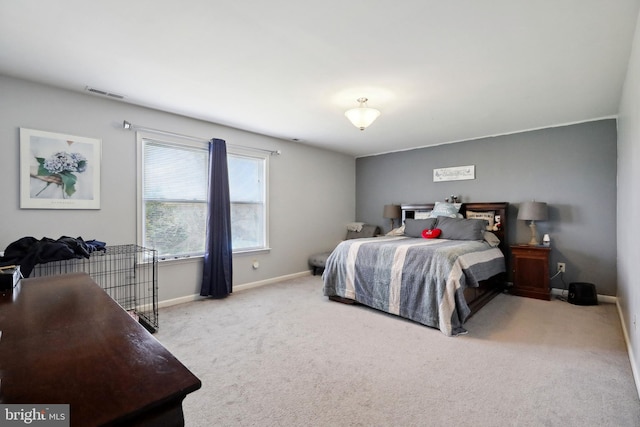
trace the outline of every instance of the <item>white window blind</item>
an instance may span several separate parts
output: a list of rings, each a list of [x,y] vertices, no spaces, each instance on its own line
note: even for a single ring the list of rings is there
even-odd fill
[[[143,246],[155,248],[161,257],[169,256],[176,257],[203,254],[205,246],[205,225],[207,209],[207,190],[208,154],[206,150],[145,140],[144,157],[143,201],[144,207],[144,239]]]

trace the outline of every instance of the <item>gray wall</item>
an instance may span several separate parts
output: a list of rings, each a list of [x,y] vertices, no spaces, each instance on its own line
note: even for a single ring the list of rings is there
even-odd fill
[[[582,281],[595,283],[599,294],[616,295],[616,120],[610,119],[560,127],[520,133],[356,159],[356,215],[359,220],[384,226],[386,232],[390,225],[382,218],[383,204],[427,202],[443,200],[450,195],[461,196],[464,202],[510,202],[510,243],[527,243],[531,234],[525,222],[516,220],[518,204],[533,199],[549,203],[549,221],[537,223],[539,236],[549,232],[552,242],[551,268],[555,271],[556,262],[565,262],[567,271],[563,283],[559,277],[551,282],[552,287],[561,289],[570,282]],[[433,183],[433,168],[476,165],[476,180]]]
[[[640,391],[640,324],[640,281],[637,269],[640,258],[640,225],[637,214],[640,210],[640,26],[637,25],[619,110],[618,161],[618,203],[617,207],[618,223],[617,237],[618,247],[618,306],[621,312],[622,324],[637,387]],[[638,18],[640,24],[640,14]]]
[[[234,285],[253,283],[308,271],[307,260],[309,254],[331,248],[344,237],[345,224],[355,219],[355,161],[352,157],[283,140],[272,138],[90,95],[58,89],[0,75],[0,168],[2,179],[0,190],[0,215],[2,222],[0,229],[0,251],[12,242],[25,236],[58,238],[62,235],[102,240],[112,245],[136,243],[136,152],[135,133],[122,130],[121,124],[124,119],[138,125],[195,136],[223,138],[230,144],[281,150],[282,156],[270,158],[270,253],[234,256]],[[102,139],[101,210],[43,210],[19,208],[19,127]],[[198,294],[201,275],[202,259],[160,263],[159,296],[161,301]],[[253,259],[260,261],[260,269],[254,270],[251,266]],[[328,212],[325,206],[333,206]]]

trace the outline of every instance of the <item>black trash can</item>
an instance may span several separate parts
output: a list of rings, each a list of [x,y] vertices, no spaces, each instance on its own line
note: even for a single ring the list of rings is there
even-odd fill
[[[591,283],[579,282],[572,282],[569,286],[568,302],[572,304],[585,306],[598,304],[597,298],[597,294],[595,285]]]

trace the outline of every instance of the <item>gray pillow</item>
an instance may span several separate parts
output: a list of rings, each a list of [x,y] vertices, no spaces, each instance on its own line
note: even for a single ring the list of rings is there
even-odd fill
[[[455,240],[483,240],[483,233],[486,228],[487,220],[473,219],[452,218],[443,216],[439,216],[437,219],[437,226],[441,231],[440,238]]]
[[[437,218],[420,219],[413,219],[409,218],[405,220],[405,229],[404,234],[411,237],[422,237],[422,231],[426,229],[432,229],[436,226]]]
[[[357,231],[349,230],[347,231],[346,240],[353,239],[364,238],[375,237],[380,231],[378,226],[369,224],[363,224],[361,231]]]

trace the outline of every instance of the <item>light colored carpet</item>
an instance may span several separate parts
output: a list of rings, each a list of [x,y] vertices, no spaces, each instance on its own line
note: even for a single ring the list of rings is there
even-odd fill
[[[197,301],[160,310],[160,330],[155,336],[203,381],[203,387],[184,400],[186,426],[640,426],[640,405],[615,305],[577,306],[556,300],[549,302],[500,294],[466,323],[467,335],[451,338],[436,330],[371,309],[328,301],[322,294],[322,278],[311,276],[234,293],[226,299]]]

